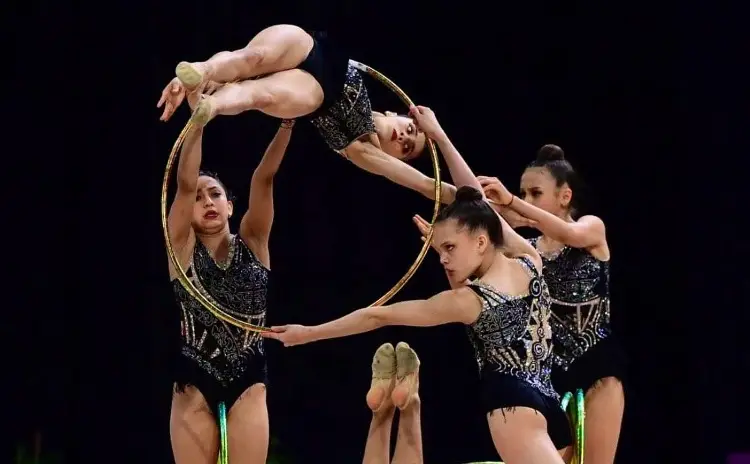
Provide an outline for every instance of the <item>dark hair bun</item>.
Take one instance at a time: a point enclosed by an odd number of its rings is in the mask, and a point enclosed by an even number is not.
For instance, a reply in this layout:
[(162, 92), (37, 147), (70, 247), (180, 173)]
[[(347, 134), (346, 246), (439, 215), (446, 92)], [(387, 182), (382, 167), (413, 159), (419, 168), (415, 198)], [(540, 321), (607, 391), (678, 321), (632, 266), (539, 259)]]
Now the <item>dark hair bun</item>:
[(468, 186), (463, 186), (458, 189), (455, 196), (455, 201), (464, 203), (467, 202), (471, 202), (482, 201), (483, 197), (482, 193), (478, 190), (472, 187)]
[(559, 146), (552, 144), (546, 144), (539, 149), (537, 153), (537, 162), (542, 163), (550, 162), (555, 161), (565, 160), (564, 151)]

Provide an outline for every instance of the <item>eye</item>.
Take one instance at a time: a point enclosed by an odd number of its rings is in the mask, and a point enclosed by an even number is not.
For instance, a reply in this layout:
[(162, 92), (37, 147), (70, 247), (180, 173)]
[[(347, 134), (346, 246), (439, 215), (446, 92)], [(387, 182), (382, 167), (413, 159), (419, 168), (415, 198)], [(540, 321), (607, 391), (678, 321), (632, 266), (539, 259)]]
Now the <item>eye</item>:
[(412, 134), (414, 132), (414, 128), (413, 124), (409, 124), (407, 127), (407, 134)]
[(217, 191), (213, 191), (211, 195), (213, 198), (217, 198), (221, 196), (221, 193)]
[(456, 247), (452, 244), (449, 244), (445, 246), (446, 250), (447, 251), (451, 251)]

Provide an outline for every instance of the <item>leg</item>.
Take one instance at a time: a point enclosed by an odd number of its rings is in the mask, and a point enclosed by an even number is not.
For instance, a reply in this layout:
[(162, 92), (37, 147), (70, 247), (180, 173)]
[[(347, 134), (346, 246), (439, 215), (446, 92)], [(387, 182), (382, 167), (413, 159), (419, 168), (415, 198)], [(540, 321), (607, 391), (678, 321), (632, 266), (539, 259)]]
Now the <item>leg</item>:
[(245, 111), (256, 110), (277, 118), (292, 119), (307, 115), (319, 108), (323, 101), (323, 90), (315, 79), (307, 72), (297, 69), (293, 69), (272, 74), (263, 78), (224, 85), (212, 95), (204, 95), (196, 107), (194, 114), (194, 123), (200, 126), (207, 124), (215, 115), (235, 115)]
[(258, 383), (249, 387), (231, 407), (227, 415), (227, 428), (229, 451), (229, 461), (246, 464), (265, 464), (268, 452), (269, 438), (269, 421), (266, 400), (266, 388), (264, 384)]
[(589, 464), (610, 464), (614, 463), (624, 409), (624, 391), (621, 383), (616, 377), (607, 377), (598, 381), (586, 392), (585, 401), (586, 412), (585, 421), (585, 435), (584, 452), (585, 462)]
[(174, 457), (176, 464), (215, 464), (218, 457), (218, 448), (219, 444), (217, 424), (201, 392), (193, 386), (188, 386), (184, 393), (174, 392), (173, 397), (170, 421), (170, 436)]
[[(423, 455), (421, 423), (421, 403), (418, 393), (419, 382), (418, 378), (419, 360), (416, 353), (406, 343), (399, 343), (396, 349), (399, 378), (404, 377), (397, 387), (401, 387), (400, 392), (404, 390), (409, 391), (408, 385), (413, 385), (410, 398), (406, 401), (400, 413), (396, 446), (393, 458), (392, 464), (423, 464)], [(394, 396), (401, 396), (401, 392), (397, 395), (394, 389)]]
[(534, 409), (523, 407), (502, 408), (488, 413), (488, 421), (493, 441), (498, 452), (506, 464), (564, 464), (563, 459), (556, 449), (547, 432), (547, 425), (545, 417)]
[(391, 430), (395, 409), (389, 398), (395, 384), (396, 364), (396, 357), (394, 348), (389, 342), (382, 345), (377, 349), (372, 362), (372, 375), (371, 386), (366, 396), (366, 401), (373, 414), (368, 434), (363, 460), (363, 464), (387, 464), (389, 460)]
[(312, 37), (299, 27), (291, 25), (276, 25), (265, 29), (256, 35), (246, 47), (235, 51), (218, 53), (207, 61), (194, 63), (182, 62), (176, 67), (176, 74), (188, 90), (194, 89), (207, 80), (213, 80), (222, 83), (248, 79), (262, 75), (295, 68), (304, 61), (313, 47), (314, 41)]

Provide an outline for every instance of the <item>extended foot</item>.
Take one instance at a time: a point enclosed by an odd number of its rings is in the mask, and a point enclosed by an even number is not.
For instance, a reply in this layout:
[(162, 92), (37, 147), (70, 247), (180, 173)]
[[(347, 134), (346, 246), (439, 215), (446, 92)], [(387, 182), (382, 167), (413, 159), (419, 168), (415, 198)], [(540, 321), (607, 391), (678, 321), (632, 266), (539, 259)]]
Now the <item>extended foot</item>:
[(175, 69), (175, 73), (177, 77), (183, 84), (188, 91), (196, 90), (204, 81), (206, 77), (207, 71), (205, 64), (199, 63), (180, 62)]
[(371, 386), (366, 396), (366, 401), (370, 409), (375, 412), (379, 410), (390, 396), (395, 385), (396, 367), (396, 353), (391, 343), (382, 344), (376, 351), (372, 363), (372, 375)]
[(209, 121), (215, 117), (216, 113), (214, 98), (206, 94), (200, 96), (200, 100), (197, 104), (193, 113), (191, 120), (193, 124), (199, 127), (204, 127)]
[(396, 385), (391, 395), (394, 405), (400, 409), (406, 409), (413, 400), (418, 397), (419, 379), (419, 371), (420, 361), (415, 351), (406, 342), (399, 342), (396, 347), (397, 372), (396, 375)]

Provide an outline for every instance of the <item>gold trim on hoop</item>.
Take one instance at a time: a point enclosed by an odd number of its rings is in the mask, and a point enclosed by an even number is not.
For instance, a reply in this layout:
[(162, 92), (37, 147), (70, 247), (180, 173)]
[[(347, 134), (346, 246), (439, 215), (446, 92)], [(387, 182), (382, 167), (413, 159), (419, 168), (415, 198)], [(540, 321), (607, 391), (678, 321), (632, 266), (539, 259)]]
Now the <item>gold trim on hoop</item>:
[[(170, 176), (179, 151), (188, 133), (192, 127), (192, 117), (182, 130), (174, 144), (166, 165), (163, 180), (161, 194), (161, 220), (168, 257), (177, 272), (177, 279), (187, 292), (211, 313), (220, 320), (245, 330), (256, 332), (266, 332), (268, 328), (248, 323), (230, 315), (222, 308), (200, 292), (191, 281), (177, 259), (169, 236), (167, 214), (167, 195)], [(404, 276), (390, 289), (369, 307), (382, 305), (391, 299), (408, 281), (414, 274), (424, 259), (432, 243), (433, 231), (432, 226), (417, 257)], [(370, 67), (350, 59), (353, 66), (378, 80), (392, 91), (410, 108), (413, 104), (412, 100), (396, 84), (381, 73)], [(441, 203), (441, 185), (439, 161), (435, 146), (431, 139), (426, 139), (426, 144), (430, 152), (434, 172), (435, 200), (431, 225), (434, 225)]]

